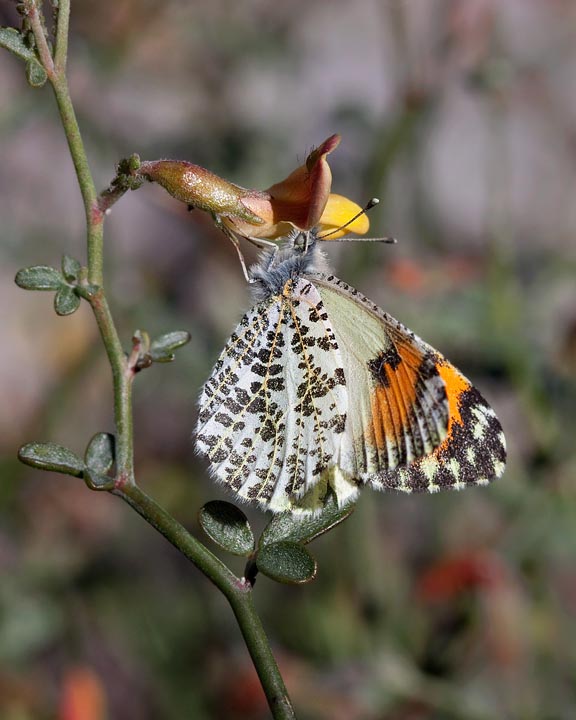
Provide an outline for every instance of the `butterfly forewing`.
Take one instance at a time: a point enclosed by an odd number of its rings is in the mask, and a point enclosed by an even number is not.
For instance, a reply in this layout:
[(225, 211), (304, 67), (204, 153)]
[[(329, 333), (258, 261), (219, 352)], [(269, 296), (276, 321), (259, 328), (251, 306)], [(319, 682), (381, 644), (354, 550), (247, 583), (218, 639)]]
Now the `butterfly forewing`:
[(229, 340), (202, 392), (197, 433), (197, 449), (209, 458), (214, 475), (242, 497), (277, 511), (287, 509), (319, 482), (324, 471), (338, 463), (342, 438), (346, 425), (347, 388), (341, 356), (321, 298), (313, 284), (304, 278), (286, 283), (282, 294), (270, 298), (252, 308), (244, 317)]
[(505, 459), (504, 436), (495, 414), (466, 378), (436, 351), (397, 321), (377, 307), (357, 291), (333, 276), (318, 276), (315, 280), (333, 327), (345, 367), (349, 399), (347, 427), (341, 461), (343, 470), (378, 489), (419, 490), (435, 491), (443, 487), (462, 487), (467, 483), (485, 484), (502, 473)]

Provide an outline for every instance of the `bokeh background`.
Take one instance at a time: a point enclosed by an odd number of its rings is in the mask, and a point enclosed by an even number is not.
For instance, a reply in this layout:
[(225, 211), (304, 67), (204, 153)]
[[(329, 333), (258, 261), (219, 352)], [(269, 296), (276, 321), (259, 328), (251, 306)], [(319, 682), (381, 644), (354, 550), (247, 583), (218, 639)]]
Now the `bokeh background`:
[[(335, 190), (362, 203), (376, 194), (382, 202), (371, 214), (374, 234), (397, 236), (398, 246), (344, 245), (327, 248), (337, 273), (441, 350), (470, 376), (497, 410), (507, 433), (510, 459), (506, 475), (491, 487), (435, 496), (406, 497), (365, 492), (350, 520), (311, 546), (319, 560), (319, 577), (309, 586), (291, 588), (258, 579), (255, 598), (302, 720), (564, 720), (576, 716), (576, 5), (568, 0), (294, 0), (283, 4), (257, 0), (73, 1), (69, 70), (72, 92), (98, 187), (105, 188), (119, 159), (137, 151), (144, 158), (190, 159), (246, 187), (264, 188), (285, 176), (333, 131), (343, 134), (342, 146), (331, 156)], [(81, 453), (92, 433), (112, 430), (110, 372), (88, 308), (64, 319), (53, 314), (51, 295), (18, 291), (12, 277), (21, 266), (59, 263), (63, 252), (84, 259), (83, 208), (50, 90), (27, 88), (19, 61), (5, 53), (0, 56), (0, 301), (2, 312), (0, 447), (0, 717), (4, 720), (148, 720), (265, 718), (269, 715), (231, 612), (215, 589), (162, 538), (116, 498), (88, 491), (79, 480), (27, 470), (14, 459), (18, 446), (33, 439), (60, 442)], [(189, 212), (157, 186), (147, 185), (115, 206), (106, 224), (107, 288), (126, 345), (135, 327), (154, 333), (187, 328), (194, 338), (172, 365), (153, 367), (138, 377), (135, 392), (137, 475), (143, 487), (198, 535), (196, 513), (204, 501), (225, 496), (210, 483), (190, 441), (199, 389), (249, 297), (234, 251), (201, 211)], [(14, 3), (0, 2), (1, 24), (17, 24)], [(258, 528), (263, 515), (247, 511)]]

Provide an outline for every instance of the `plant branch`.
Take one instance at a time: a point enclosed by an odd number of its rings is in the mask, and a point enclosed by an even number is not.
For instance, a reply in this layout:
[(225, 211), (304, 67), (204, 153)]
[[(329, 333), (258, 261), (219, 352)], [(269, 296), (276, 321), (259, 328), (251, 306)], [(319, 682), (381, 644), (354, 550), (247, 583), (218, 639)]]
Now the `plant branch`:
[(295, 720), (295, 715), (284, 683), (279, 671), (262, 624), (254, 606), (251, 585), (246, 580), (238, 578), (200, 542), (195, 538), (165, 510), (135, 485), (112, 491), (124, 500), (150, 524), (190, 560), (213, 582), (229, 601), (235, 615), (267, 698), (274, 720)]
[(58, 73), (64, 73), (66, 69), (68, 46), (69, 20), (70, 10), (70, 0), (59, 0), (57, 15), (54, 60), (55, 68)]
[(88, 266), (88, 278), (90, 283), (99, 286), (103, 285), (103, 213), (99, 210), (97, 200), (97, 193), (88, 162), (76, 117), (70, 96), (66, 77), (62, 72), (58, 71), (52, 83), (62, 122), (65, 132), (78, 180), (84, 203), (87, 226)]
[(215, 556), (199, 541), (193, 536), (163, 508), (137, 486), (133, 485), (128, 487), (117, 488), (112, 492), (124, 500), (151, 525), (152, 525), (203, 572), (227, 597), (239, 589), (240, 580)]
[(113, 384), (114, 412), (116, 431), (116, 460), (117, 472), (116, 485), (120, 487), (134, 483), (133, 441), (132, 387), (134, 374), (129, 365), (115, 326), (103, 289), (97, 287), (93, 292), (91, 286), (80, 286), (79, 290), (92, 307), (112, 371)]
[(66, 137), (78, 180), (84, 204), (87, 224), (88, 258), (89, 283), (102, 286), (103, 276), (103, 213), (99, 210), (97, 202), (97, 193), (88, 162), (80, 131), (69, 92), (65, 69), (65, 55), (67, 43), (63, 37), (68, 28), (69, 0), (62, 2), (63, 15), (59, 15), (57, 35), (57, 43), (60, 54), (58, 66), (54, 65), (41, 20), (40, 12), (36, 0), (27, 0), (27, 9), (41, 61), (53, 88)]
[(38, 5), (36, 0), (25, 0), (26, 13), (30, 23), (35, 39), (39, 57), (50, 81), (53, 82), (55, 75), (55, 68), (50, 48), (44, 31), (42, 10)]
[(101, 192), (98, 199), (98, 206), (101, 212), (105, 213), (129, 190), (136, 190), (143, 184), (144, 180), (134, 174), (140, 168), (140, 158), (136, 153), (129, 157), (121, 160), (116, 169), (116, 174), (108, 188)]
[(228, 598), (234, 612), (266, 696), (273, 718), (280, 720), (295, 720), (296, 716), (283, 680), (271, 650), (269, 642), (253, 602), (253, 595), (250, 584), (246, 583), (250, 590), (242, 595), (238, 594)]

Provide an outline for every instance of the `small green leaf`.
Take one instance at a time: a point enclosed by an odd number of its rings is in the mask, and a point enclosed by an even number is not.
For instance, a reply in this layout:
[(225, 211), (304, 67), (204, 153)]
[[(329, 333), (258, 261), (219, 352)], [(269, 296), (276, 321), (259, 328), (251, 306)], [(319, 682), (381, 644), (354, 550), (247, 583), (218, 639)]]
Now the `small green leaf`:
[(80, 305), (80, 298), (73, 288), (63, 284), (58, 290), (54, 298), (54, 307), (57, 314), (61, 316), (69, 315), (75, 312)]
[(316, 561), (306, 548), (300, 544), (286, 541), (268, 544), (260, 550), (256, 557), (256, 564), (259, 571), (270, 578), (279, 582), (293, 584), (299, 584), (309, 582), (315, 577), (317, 566)]
[(158, 362), (169, 362), (175, 359), (173, 352), (180, 347), (186, 344), (190, 341), (191, 337), (189, 333), (185, 331), (175, 331), (163, 335), (153, 340), (150, 346), (150, 354), (153, 361)]
[(204, 531), (218, 546), (235, 555), (248, 556), (253, 552), (255, 543), (253, 534), (245, 514), (233, 504), (222, 501), (210, 501), (203, 506), (199, 513), (199, 522)]
[(81, 264), (75, 259), (67, 255), (64, 255), (62, 261), (62, 273), (67, 282), (77, 282), (79, 278), (81, 271)]
[(90, 441), (85, 452), (85, 463), (91, 471), (95, 472), (102, 475), (106, 475), (113, 465), (115, 457), (115, 439), (113, 435), (105, 432), (101, 432), (95, 434)]
[(25, 60), (35, 59), (36, 56), (33, 50), (26, 44), (22, 35), (19, 31), (14, 28), (10, 28), (0, 27), (0, 47), (3, 47), (22, 59)]
[(14, 28), (6, 28), (2, 27), (0, 30), (0, 46), (8, 50), (26, 62), (26, 73), (29, 84), (35, 87), (43, 85), (47, 81), (47, 76), (33, 49), (26, 44), (22, 35), (19, 31)]
[(116, 175), (111, 184), (111, 188), (117, 188), (123, 190), (135, 190), (142, 186), (145, 179), (136, 175), (141, 166), (141, 161), (139, 155), (135, 153), (129, 157), (121, 159), (116, 168)]
[(307, 543), (336, 526), (348, 517), (353, 511), (355, 506), (353, 502), (343, 507), (339, 508), (334, 496), (332, 494), (322, 510), (316, 514), (298, 514), (287, 512), (275, 515), (263, 531), (259, 541), (260, 547), (286, 540), (294, 542)]
[(144, 330), (138, 329), (134, 331), (132, 339), (133, 347), (135, 347), (139, 352), (142, 355), (148, 354), (150, 350), (150, 338), (149, 333)]
[(30, 443), (21, 447), (18, 453), (20, 461), (32, 467), (39, 469), (53, 471), (71, 475), (77, 477), (81, 477), (85, 468), (83, 461), (74, 453), (68, 449), (64, 447), (51, 442), (45, 443)]
[(31, 59), (26, 64), (26, 75), (27, 81), (31, 87), (41, 87), (47, 82), (47, 74), (43, 66), (35, 59)]
[(87, 486), (92, 490), (103, 491), (107, 491), (113, 489), (115, 484), (114, 479), (106, 475), (104, 475), (94, 471), (90, 468), (86, 468), (84, 471), (83, 476)]
[(19, 270), (15, 277), (15, 281), (18, 286), (24, 289), (31, 290), (58, 290), (62, 286), (64, 281), (62, 275), (57, 269), (47, 266), (34, 266)]
[(127, 166), (129, 171), (135, 171), (139, 169), (141, 165), (141, 161), (140, 157), (137, 153), (133, 153), (127, 160)]

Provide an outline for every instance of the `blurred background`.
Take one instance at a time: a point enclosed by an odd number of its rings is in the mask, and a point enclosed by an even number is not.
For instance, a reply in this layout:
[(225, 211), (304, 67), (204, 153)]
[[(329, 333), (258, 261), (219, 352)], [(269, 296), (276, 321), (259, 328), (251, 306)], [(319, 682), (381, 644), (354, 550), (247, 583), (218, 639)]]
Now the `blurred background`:
[[(576, 715), (576, 5), (568, 0), (293, 0), (289, 3), (153, 0), (73, 1), (69, 68), (71, 89), (98, 187), (107, 187), (119, 159), (137, 151), (143, 159), (178, 158), (198, 163), (246, 187), (265, 188), (286, 176), (326, 137), (338, 131), (344, 140), (330, 159), (334, 190), (362, 203), (376, 195), (382, 202), (371, 214), (373, 235), (395, 235), (398, 246), (344, 245), (327, 249), (338, 274), (445, 353), (481, 389), (501, 418), (509, 443), (509, 469), (495, 485), (454, 494), (411, 497), (364, 492), (352, 518), (310, 547), (320, 561), (317, 580), (304, 588), (280, 586), (261, 577), (255, 598), (301, 720), (565, 720)], [(31, 440), (62, 442), (80, 454), (95, 431), (112, 431), (110, 374), (91, 314), (85, 306), (68, 319), (54, 315), (51, 294), (23, 293), (12, 281), (20, 266), (59, 263), (63, 252), (85, 260), (83, 209), (51, 91), (28, 88), (20, 62), (3, 52), (0, 61), (0, 298), (2, 318), (0, 445), (0, 717), (4, 720), (147, 720), (268, 718), (268, 712), (232, 614), (216, 590), (161, 537), (115, 497), (89, 492), (79, 480), (29, 470), (15, 461), (17, 447)], [(199, 506), (226, 495), (209, 481), (190, 441), (199, 389), (250, 297), (233, 248), (200, 211), (189, 213), (158, 186), (149, 185), (122, 198), (106, 222), (106, 271), (110, 300), (126, 346), (133, 330), (190, 330), (193, 339), (169, 366), (154, 366), (137, 378), (135, 393), (137, 475), (142, 486), (196, 534)], [(13, 2), (0, 2), (1, 25), (18, 24)], [(256, 528), (263, 526), (263, 514), (247, 511)], [(242, 561), (225, 558), (241, 574)]]

